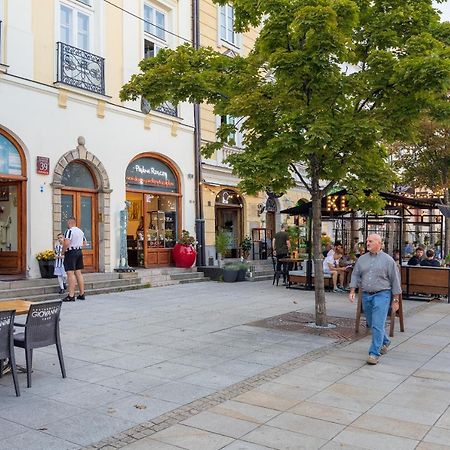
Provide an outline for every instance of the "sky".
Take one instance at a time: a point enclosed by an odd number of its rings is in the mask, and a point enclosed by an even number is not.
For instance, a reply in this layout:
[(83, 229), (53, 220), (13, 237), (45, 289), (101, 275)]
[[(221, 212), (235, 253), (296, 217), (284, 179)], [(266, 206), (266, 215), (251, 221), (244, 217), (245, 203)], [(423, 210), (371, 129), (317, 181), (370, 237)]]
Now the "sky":
[(450, 21), (450, 1), (448, 0), (447, 1), (439, 5), (435, 3), (435, 5), (442, 13), (441, 20), (446, 21)]

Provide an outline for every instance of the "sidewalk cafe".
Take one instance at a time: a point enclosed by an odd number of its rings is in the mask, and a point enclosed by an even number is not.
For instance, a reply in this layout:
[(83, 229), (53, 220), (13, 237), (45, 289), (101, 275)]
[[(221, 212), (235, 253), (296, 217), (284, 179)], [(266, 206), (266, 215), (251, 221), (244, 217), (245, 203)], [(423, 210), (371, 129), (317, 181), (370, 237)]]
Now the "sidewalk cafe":
[[(331, 230), (332, 241), (342, 243), (348, 257), (355, 260), (355, 246), (363, 247), (368, 235), (375, 233), (382, 237), (384, 244), (383, 250), (392, 256), (397, 252), (401, 267), (402, 281), (405, 296), (412, 299), (417, 294), (436, 296), (447, 295), (450, 300), (450, 269), (446, 267), (444, 258), (448, 251), (445, 247), (444, 209), (440, 208), (440, 200), (436, 198), (417, 198), (391, 193), (381, 193), (381, 197), (387, 202), (382, 215), (375, 215), (352, 210), (348, 206), (346, 190), (340, 190), (330, 194), (322, 199), (322, 215), (323, 229)], [(312, 238), (312, 202), (302, 202), (291, 208), (281, 211), (281, 213), (303, 217), (307, 224), (306, 249), (308, 255), (305, 272), (296, 282), (302, 280), (305, 288), (313, 288)], [(407, 266), (408, 261), (417, 246), (427, 249), (433, 249), (442, 267)]]

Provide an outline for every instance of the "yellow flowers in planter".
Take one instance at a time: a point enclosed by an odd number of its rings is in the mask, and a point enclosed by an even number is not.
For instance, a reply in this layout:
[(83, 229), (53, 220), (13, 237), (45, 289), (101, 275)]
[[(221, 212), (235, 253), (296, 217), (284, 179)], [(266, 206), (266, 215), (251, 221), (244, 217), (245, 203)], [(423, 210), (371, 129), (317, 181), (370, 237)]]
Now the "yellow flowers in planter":
[(45, 250), (36, 254), (36, 259), (39, 261), (47, 261), (54, 260), (55, 258), (55, 252), (52, 250)]

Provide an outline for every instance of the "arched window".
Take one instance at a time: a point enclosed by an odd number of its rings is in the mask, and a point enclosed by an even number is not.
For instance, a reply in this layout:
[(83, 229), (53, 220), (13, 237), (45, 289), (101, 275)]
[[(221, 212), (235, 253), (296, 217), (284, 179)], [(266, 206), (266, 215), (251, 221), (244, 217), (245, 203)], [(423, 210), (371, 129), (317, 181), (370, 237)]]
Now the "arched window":
[(4, 135), (0, 134), (0, 174), (11, 175), (22, 175), (22, 169), (20, 153), (11, 141), (7, 139)]
[(85, 164), (75, 161), (67, 165), (63, 172), (61, 182), (64, 186), (76, 188), (92, 189), (96, 189), (96, 184), (92, 175), (92, 174)]

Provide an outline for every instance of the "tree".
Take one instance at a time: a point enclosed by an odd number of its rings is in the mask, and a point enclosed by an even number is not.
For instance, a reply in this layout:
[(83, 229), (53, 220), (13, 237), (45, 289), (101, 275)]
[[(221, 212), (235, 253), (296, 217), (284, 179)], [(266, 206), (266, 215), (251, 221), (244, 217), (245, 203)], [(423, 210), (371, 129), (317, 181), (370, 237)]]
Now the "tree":
[[(416, 137), (414, 141), (410, 143), (397, 143), (393, 145), (393, 152), (395, 160), (394, 167), (402, 174), (401, 179), (403, 183), (417, 188), (427, 188), (434, 192), (442, 192), (443, 202), (445, 205), (450, 207), (450, 127), (448, 122), (439, 122), (428, 117), (421, 121), (416, 131)], [(447, 218), (445, 222), (445, 232), (446, 240), (442, 248), (447, 252), (450, 251), (450, 219)]]
[[(239, 118), (245, 150), (228, 158), (246, 193), (253, 193), (266, 189), (280, 193), (299, 182), (310, 192), (313, 208), (313, 249), (315, 269), (315, 301), (317, 325), (327, 326), (321, 251), (321, 198), (337, 183), (350, 191), (352, 205), (378, 211), (383, 204), (376, 192), (390, 186), (393, 175), (387, 161), (387, 150), (381, 143), (387, 140), (408, 138), (414, 122), (422, 111), (427, 108), (435, 97), (448, 89), (450, 68), (448, 42), (449, 28), (439, 23), (439, 17), (429, 0), (256, 0), (212, 0), (219, 4), (230, 3), (235, 9), (235, 31), (244, 32), (251, 27), (259, 27), (260, 33), (253, 49), (248, 56), (227, 57), (209, 48), (194, 49), (186, 44), (174, 50), (162, 50), (155, 58), (143, 60), (140, 65), (141, 73), (134, 75), (121, 91), (121, 99), (136, 99), (144, 95), (154, 106), (167, 100), (211, 103), (217, 115), (229, 115)], [(234, 126), (224, 124), (217, 131), (217, 143), (206, 146), (202, 151), (207, 155), (232, 139)], [(298, 169), (300, 163), (305, 172)]]

